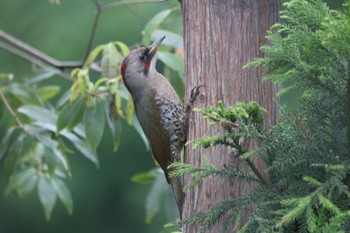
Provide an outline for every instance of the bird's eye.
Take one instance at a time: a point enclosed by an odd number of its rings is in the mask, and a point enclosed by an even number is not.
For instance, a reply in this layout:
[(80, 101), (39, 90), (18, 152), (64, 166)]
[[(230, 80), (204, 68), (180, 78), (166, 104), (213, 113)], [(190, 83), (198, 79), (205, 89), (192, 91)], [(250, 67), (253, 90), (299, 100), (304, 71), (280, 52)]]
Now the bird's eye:
[(145, 61), (147, 57), (145, 56), (147, 55), (142, 54), (139, 58), (140, 60)]

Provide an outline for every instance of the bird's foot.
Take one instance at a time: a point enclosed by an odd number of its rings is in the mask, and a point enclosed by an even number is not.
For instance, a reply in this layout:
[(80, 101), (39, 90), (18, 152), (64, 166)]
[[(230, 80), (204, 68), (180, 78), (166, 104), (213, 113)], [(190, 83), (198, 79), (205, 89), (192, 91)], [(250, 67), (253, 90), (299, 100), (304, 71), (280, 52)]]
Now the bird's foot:
[(196, 99), (200, 93), (200, 88), (204, 86), (205, 85), (201, 85), (194, 87), (191, 91), (190, 98), (189, 102), (185, 103), (185, 112), (187, 116), (190, 116), (190, 114), (193, 108), (194, 103), (196, 100)]

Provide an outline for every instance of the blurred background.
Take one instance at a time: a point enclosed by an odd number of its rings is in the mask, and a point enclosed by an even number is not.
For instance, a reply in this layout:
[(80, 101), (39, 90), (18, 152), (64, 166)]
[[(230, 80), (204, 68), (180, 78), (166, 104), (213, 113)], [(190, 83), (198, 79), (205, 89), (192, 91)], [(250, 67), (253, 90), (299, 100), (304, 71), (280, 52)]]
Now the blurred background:
[[(4, 197), (5, 184), (3, 163), (0, 163), (0, 233), (28, 233), (32, 232), (69, 233), (150, 232), (160, 232), (166, 222), (165, 214), (158, 214), (150, 225), (145, 223), (145, 199), (150, 189), (150, 185), (143, 185), (134, 183), (130, 180), (133, 175), (140, 172), (146, 172), (155, 167), (154, 163), (142, 140), (132, 127), (124, 124), (119, 150), (114, 153), (110, 135), (107, 129), (98, 150), (100, 165), (99, 169), (84, 157), (76, 153), (69, 157), (72, 175), (68, 185), (73, 197), (74, 205), (74, 214), (69, 216), (61, 203), (57, 204), (54, 210), (50, 221), (45, 220), (44, 212), (38, 198), (36, 191), (21, 199), (16, 195)], [(59, 5), (54, 5), (46, 0), (0, 0), (0, 29), (9, 33), (21, 40), (61, 61), (74, 60), (80, 61), (84, 59), (85, 54), (96, 11), (93, 1), (81, 0), (61, 0)], [(127, 7), (119, 7), (104, 11), (101, 15), (92, 47), (112, 41), (121, 41), (130, 46), (141, 42), (141, 33), (145, 25), (154, 15), (170, 6), (178, 5), (176, 1), (169, 2), (137, 4)], [(0, 72), (13, 73), (16, 81), (32, 76), (33, 70), (30, 63), (0, 48)], [(63, 90), (69, 89), (71, 83), (59, 77), (53, 77), (43, 83), (47, 82), (61, 85)], [(173, 25), (181, 29), (182, 25)], [(100, 1), (104, 3), (113, 1)]]
[[(167, 220), (164, 214), (157, 214), (151, 225), (145, 223), (145, 200), (151, 186), (133, 183), (130, 179), (135, 173), (146, 172), (155, 166), (150, 154), (140, 137), (133, 128), (124, 124), (119, 150), (114, 153), (110, 134), (106, 131), (98, 150), (100, 165), (98, 170), (95, 165), (79, 154), (75, 154), (69, 157), (72, 175), (68, 185), (72, 193), (74, 204), (74, 212), (72, 216), (68, 215), (62, 204), (56, 205), (50, 221), (46, 221), (43, 210), (35, 191), (21, 199), (16, 194), (8, 197), (0, 196), (0, 233), (29, 233), (33, 232), (66, 233), (81, 233), (137, 232), (148, 233), (160, 232)], [(59, 5), (55, 5), (46, 0), (0, 0), (0, 29), (9, 33), (38, 49), (59, 60), (83, 60), (93, 23), (96, 10), (93, 1), (81, 0), (61, 0)], [(135, 4), (130, 7), (120, 7), (111, 9), (102, 13), (92, 47), (112, 41), (121, 41), (130, 46), (142, 41), (142, 31), (147, 22), (160, 11), (177, 5), (177, 0), (158, 3)], [(0, 49), (0, 72), (13, 73), (16, 81), (32, 76), (32, 64), (12, 54)], [(58, 77), (54, 77), (45, 82), (62, 85), (62, 90), (68, 89), (71, 83)], [(3, 164), (0, 162), (0, 193), (5, 189), (5, 184)], [(282, 104), (293, 104), (295, 92), (282, 97)], [(329, 0), (330, 7), (341, 7), (342, 0)], [(173, 25), (176, 29), (181, 31), (182, 25)], [(182, 90), (178, 81), (177, 89)], [(111, 1), (100, 1), (104, 3)]]

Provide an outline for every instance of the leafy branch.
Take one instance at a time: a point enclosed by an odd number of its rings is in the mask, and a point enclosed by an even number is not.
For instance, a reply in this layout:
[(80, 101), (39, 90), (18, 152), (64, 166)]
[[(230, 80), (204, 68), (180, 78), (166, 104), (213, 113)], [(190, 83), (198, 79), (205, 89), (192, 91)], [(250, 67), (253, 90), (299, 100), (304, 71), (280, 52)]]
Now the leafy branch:
[[(73, 199), (66, 184), (72, 176), (69, 165), (69, 154), (78, 152), (99, 167), (99, 161), (97, 151), (106, 127), (112, 135), (115, 152), (119, 147), (122, 130), (121, 119), (132, 125), (142, 138), (148, 147), (148, 143), (134, 113), (134, 107), (130, 95), (122, 84), (119, 69), (121, 62), (129, 52), (129, 48), (123, 43), (118, 41), (100, 45), (91, 50), (101, 12), (116, 7), (145, 2), (143, 1), (119, 1), (114, 4), (102, 4), (98, 1), (94, 1), (98, 10), (90, 37), (86, 55), (84, 61), (59, 61), (36, 49), (3, 31), (0, 31), (0, 47), (5, 49), (44, 69), (35, 71), (35, 76), (28, 80), (14, 81), (11, 74), (0, 73), (0, 102), (4, 103), (0, 108), (0, 126), (5, 129), (0, 142), (0, 159), (4, 164), (7, 184), (5, 194), (17, 193), (20, 197), (36, 190), (47, 220), (51, 219), (51, 214), (58, 200), (64, 205), (70, 215), (73, 211)], [(183, 73), (183, 59), (174, 53), (182, 40), (181, 36), (162, 28), (161, 24), (168, 16), (179, 8), (171, 8), (156, 14), (146, 26), (144, 40), (150, 41), (155, 37), (155, 33), (165, 33), (169, 39), (166, 46), (159, 49), (159, 58), (166, 64), (165, 68), (170, 76), (175, 76)], [(71, 88), (62, 92), (60, 85), (40, 85), (42, 81), (57, 74), (71, 82)], [(150, 204), (146, 206), (147, 222), (150, 222), (159, 209), (155, 208), (155, 200), (148, 196)], [(96, 78), (92, 71), (96, 71), (101, 76)], [(55, 97), (59, 97), (56, 104), (51, 100)], [(70, 75), (66, 73), (68, 69), (72, 69)], [(153, 185), (157, 191), (159, 185)], [(163, 193), (151, 196), (162, 196)], [(162, 1), (146, 1), (150, 3)]]
[[(93, 42), (95, 36), (96, 30), (100, 16), (103, 11), (118, 7), (123, 6), (142, 3), (148, 3), (163, 2), (166, 0), (141, 0), (119, 1), (112, 2), (110, 3), (102, 4), (97, 0), (92, 0), (94, 3), (96, 8), (96, 12), (91, 32), (88, 41), (88, 43), (83, 61), (60, 61), (55, 59), (51, 57), (47, 54), (31, 46), (6, 32), (0, 29), (0, 38), (6, 42), (0, 41), (0, 47), (25, 59), (33, 63), (42, 67), (47, 66), (57, 69), (57, 73), (64, 78), (68, 79), (67, 75), (60, 71), (67, 69), (79, 68), (83, 66), (92, 48)], [(92, 62), (91, 67), (93, 70), (100, 71), (100, 69), (98, 65)]]

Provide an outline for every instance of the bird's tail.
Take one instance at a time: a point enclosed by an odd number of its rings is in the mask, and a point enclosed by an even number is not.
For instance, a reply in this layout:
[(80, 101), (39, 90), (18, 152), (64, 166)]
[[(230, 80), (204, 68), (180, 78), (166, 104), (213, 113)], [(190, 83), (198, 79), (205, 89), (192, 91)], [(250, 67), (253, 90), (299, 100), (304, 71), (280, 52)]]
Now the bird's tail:
[(180, 219), (182, 219), (182, 208), (185, 195), (184, 191), (183, 193), (182, 183), (180, 179), (180, 177), (174, 176), (172, 177), (168, 177), (168, 180), (172, 187), (172, 188), (176, 201), (179, 211)]

